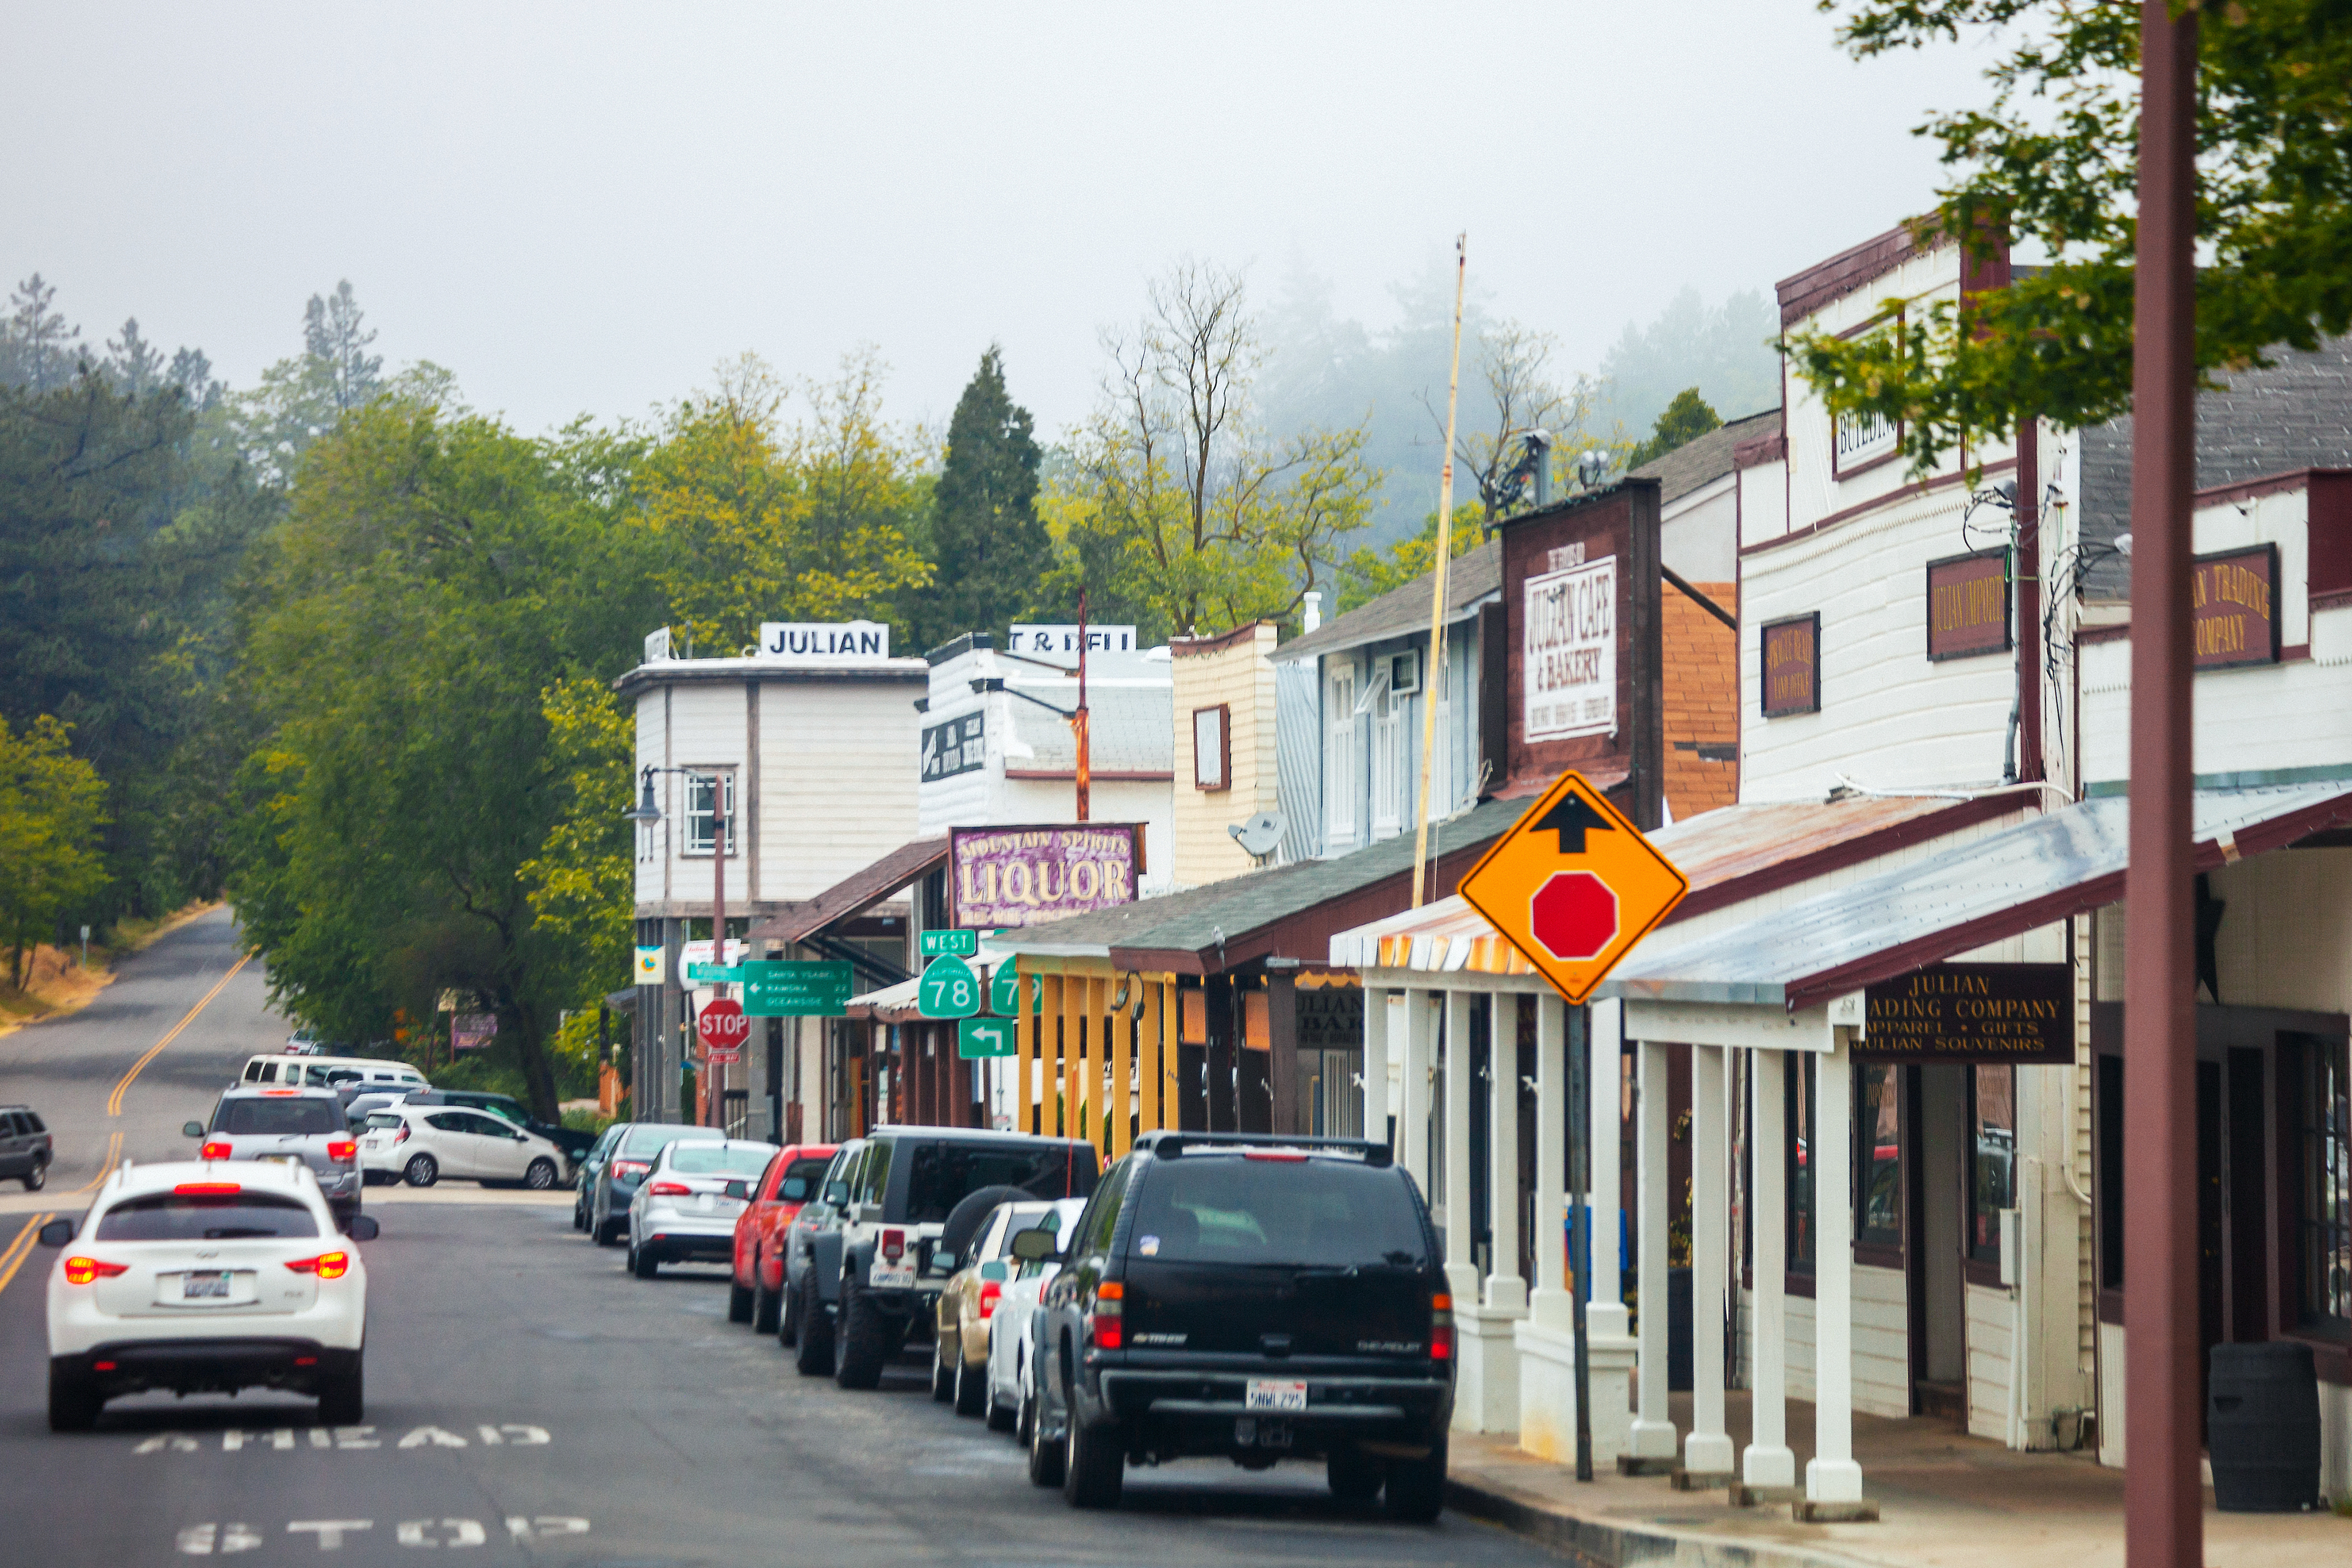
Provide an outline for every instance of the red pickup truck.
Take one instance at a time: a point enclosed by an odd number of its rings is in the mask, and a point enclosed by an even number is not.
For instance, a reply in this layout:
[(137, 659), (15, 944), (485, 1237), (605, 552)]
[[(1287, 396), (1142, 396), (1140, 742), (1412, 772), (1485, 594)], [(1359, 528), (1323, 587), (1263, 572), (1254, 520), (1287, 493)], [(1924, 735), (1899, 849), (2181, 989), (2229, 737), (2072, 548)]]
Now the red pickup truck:
[(786, 1232), (805, 1202), (812, 1197), (836, 1148), (830, 1145), (794, 1145), (781, 1149), (747, 1196), (751, 1201), (738, 1218), (734, 1235), (733, 1280), (730, 1299), (730, 1320), (751, 1324), (758, 1333), (776, 1333), (783, 1301)]

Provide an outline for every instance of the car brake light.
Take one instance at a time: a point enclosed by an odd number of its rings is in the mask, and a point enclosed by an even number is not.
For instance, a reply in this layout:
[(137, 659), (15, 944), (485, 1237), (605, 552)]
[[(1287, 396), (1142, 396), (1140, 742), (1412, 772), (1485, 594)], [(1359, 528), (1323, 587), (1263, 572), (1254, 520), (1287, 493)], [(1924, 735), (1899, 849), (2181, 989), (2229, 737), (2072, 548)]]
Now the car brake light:
[(225, 1140), (205, 1142), (200, 1152), (200, 1157), (205, 1160), (226, 1159), (233, 1157), (233, 1144)]
[(905, 1250), (905, 1236), (903, 1231), (898, 1229), (886, 1229), (880, 1235), (880, 1249), (884, 1257), (894, 1261), (902, 1258)]
[(1123, 1342), (1123, 1284), (1119, 1281), (1102, 1281), (1097, 1286), (1094, 1305), (1087, 1317), (1093, 1345), (1101, 1351), (1120, 1349)]
[(300, 1092), (294, 1089), (282, 1088), (280, 1089), (269, 1089), (262, 1091), (263, 1095), (267, 1097), (284, 1097), (296, 1095)]
[(1302, 1163), (1307, 1158), (1304, 1153), (1293, 1151), (1252, 1149), (1244, 1152), (1244, 1157), (1251, 1160), (1270, 1161), (1287, 1163)]
[(393, 1141), (395, 1145), (409, 1139), (411, 1129), (404, 1122), (399, 1125)]
[(355, 1139), (331, 1140), (326, 1150), (330, 1159), (338, 1162), (348, 1162), (356, 1158), (357, 1145)]
[(300, 1274), (315, 1274), (318, 1278), (331, 1280), (343, 1277), (349, 1270), (350, 1260), (347, 1252), (334, 1251), (304, 1260), (289, 1261), (285, 1265), (289, 1270)]
[(616, 1179), (641, 1176), (650, 1169), (650, 1162), (615, 1159), (610, 1162), (608, 1168), (612, 1176)]
[(1454, 1330), (1451, 1294), (1438, 1293), (1432, 1297), (1432, 1320), (1430, 1354), (1432, 1360), (1447, 1361), (1453, 1360), (1454, 1345)]
[(978, 1315), (983, 1320), (991, 1318), (1002, 1295), (1003, 1288), (1000, 1282), (993, 1281), (982, 1282), (977, 1300)]
[(127, 1272), (127, 1265), (107, 1262), (84, 1257), (71, 1257), (64, 1260), (63, 1270), (68, 1283), (75, 1285), (86, 1285), (100, 1278), (112, 1278)]
[(690, 1196), (692, 1189), (684, 1183), (665, 1180), (651, 1184), (646, 1190), (650, 1196)]
[(102, 1373), (118, 1371), (118, 1364), (112, 1361), (97, 1361), (92, 1363), (92, 1370)]
[(241, 1184), (231, 1182), (197, 1182), (177, 1184), (173, 1189), (175, 1195), (189, 1196), (217, 1196), (239, 1194), (242, 1190)]

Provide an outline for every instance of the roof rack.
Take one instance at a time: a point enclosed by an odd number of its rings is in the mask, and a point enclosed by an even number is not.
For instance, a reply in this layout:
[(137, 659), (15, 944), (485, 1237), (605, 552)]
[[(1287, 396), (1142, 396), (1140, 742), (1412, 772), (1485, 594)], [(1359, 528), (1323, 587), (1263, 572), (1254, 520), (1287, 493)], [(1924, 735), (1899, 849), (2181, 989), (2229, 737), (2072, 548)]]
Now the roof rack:
[(1134, 1146), (1159, 1158), (1180, 1158), (1189, 1146), (1296, 1148), (1311, 1152), (1360, 1155), (1368, 1166), (1381, 1166), (1392, 1163), (1392, 1151), (1388, 1144), (1374, 1140), (1284, 1134), (1266, 1133), (1167, 1131), (1148, 1132), (1136, 1139)]

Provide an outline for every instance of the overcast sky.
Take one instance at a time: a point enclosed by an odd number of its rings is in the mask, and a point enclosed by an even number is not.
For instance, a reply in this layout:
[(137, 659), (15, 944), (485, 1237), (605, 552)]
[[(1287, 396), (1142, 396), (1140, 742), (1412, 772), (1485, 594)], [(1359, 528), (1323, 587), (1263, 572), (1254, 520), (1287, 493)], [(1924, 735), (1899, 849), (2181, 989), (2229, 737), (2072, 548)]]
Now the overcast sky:
[(635, 415), (707, 380), (715, 361), (750, 348), (791, 374), (827, 371), (845, 350), (871, 341), (893, 366), (892, 413), (940, 423), (984, 346), (1002, 341), (1013, 390), (1051, 432), (1082, 413), (1096, 383), (1097, 327), (1137, 313), (1146, 277), (1182, 252), (1246, 267), (1268, 299), (1294, 267), (1328, 277), (1340, 310), (1380, 327), (1391, 318), (1390, 289), (1468, 233), (1472, 272), (1496, 310), (1558, 333), (1570, 364), (1591, 368), (1629, 320), (1651, 318), (1687, 284), (1708, 298), (1763, 287), (1923, 208), (1937, 176), (1930, 146), (1907, 133), (1928, 108), (1980, 101), (1980, 54), (1958, 47), (1856, 65), (1807, 0), (1530, 4), (824, 5), (83, 5), (31, 0), (11, 8), (9, 89), (0, 96), (0, 282), (44, 273), (64, 311), (100, 341), (129, 314), (162, 346), (199, 345), (236, 384), (299, 347), (302, 301), (349, 277), (390, 365), (425, 357), (455, 370), (469, 401), (535, 431), (579, 413)]

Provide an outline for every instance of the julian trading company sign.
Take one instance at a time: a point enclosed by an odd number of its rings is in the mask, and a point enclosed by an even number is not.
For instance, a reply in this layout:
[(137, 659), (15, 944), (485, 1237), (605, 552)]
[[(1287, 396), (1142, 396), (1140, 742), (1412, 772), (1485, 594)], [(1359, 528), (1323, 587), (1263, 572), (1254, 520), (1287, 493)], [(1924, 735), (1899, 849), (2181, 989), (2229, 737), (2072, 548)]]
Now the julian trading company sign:
[(2074, 1061), (2071, 968), (2065, 964), (1942, 964), (1866, 988), (1864, 1038), (1853, 1045), (1856, 1057), (1883, 1061), (2000, 1062), (2067, 1065)]
[(2276, 545), (2265, 544), (2252, 549), (2198, 558), (2194, 564), (2191, 602), (2194, 668), (2204, 669), (2277, 663), (2282, 655), (2273, 592), (2278, 577)]
[(1132, 903), (1141, 860), (1141, 825), (1133, 823), (950, 829), (950, 925), (981, 929), (1003, 929), (1031, 925)]

